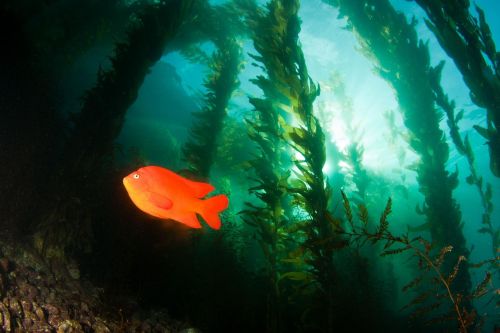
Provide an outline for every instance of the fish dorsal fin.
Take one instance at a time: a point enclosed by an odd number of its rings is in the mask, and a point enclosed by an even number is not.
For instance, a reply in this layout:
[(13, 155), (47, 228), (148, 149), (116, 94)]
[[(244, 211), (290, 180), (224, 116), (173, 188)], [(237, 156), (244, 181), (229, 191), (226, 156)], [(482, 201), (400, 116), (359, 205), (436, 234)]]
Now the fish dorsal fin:
[(173, 202), (171, 200), (164, 196), (153, 192), (149, 192), (148, 200), (154, 205), (159, 208), (165, 209), (169, 209), (173, 206)]
[(195, 197), (198, 198), (202, 198), (206, 196), (206, 195), (216, 189), (215, 188), (215, 187), (210, 184), (202, 182), (198, 182), (183, 178), (184, 183), (193, 191)]

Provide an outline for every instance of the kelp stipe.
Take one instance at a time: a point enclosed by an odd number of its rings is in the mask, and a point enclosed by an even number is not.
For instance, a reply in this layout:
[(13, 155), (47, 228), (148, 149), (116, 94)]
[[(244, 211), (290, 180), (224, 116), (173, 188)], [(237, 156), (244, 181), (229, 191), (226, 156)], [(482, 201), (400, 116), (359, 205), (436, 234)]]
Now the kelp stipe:
[[(329, 193), (322, 171), (326, 159), (325, 154), (324, 135), (320, 125), (313, 113), (313, 103), (320, 90), (309, 77), (304, 57), (298, 39), (300, 28), (300, 21), (297, 15), (299, 1), (274, 1), (270, 2), (268, 6), (273, 34), (266, 33), (259, 36), (268, 36), (267, 44), (254, 44), (260, 55), (254, 58), (263, 63), (272, 85), (277, 93), (273, 98), (273, 103), (284, 116), (277, 118), (284, 131), (284, 136), (296, 154), (300, 155), (294, 162), (296, 169), (296, 178), (291, 182), (292, 186), (288, 190), (295, 198), (294, 203), (303, 213), (302, 221), (298, 222), (298, 231), (302, 230), (305, 240), (301, 246), (302, 256), (309, 265), (310, 269), (286, 273), (282, 278), (293, 280), (306, 286), (316, 282), (320, 287), (321, 299), (324, 306), (321, 312), (327, 317), (323, 329), (329, 332), (334, 330), (334, 304), (333, 286), (335, 279), (335, 270), (332, 260), (333, 250), (346, 244), (334, 234), (327, 209)], [(288, 124), (293, 120), (299, 124), (295, 127)]]
[(346, 148), (342, 155), (343, 161), (350, 166), (348, 173), (352, 182), (356, 186), (356, 191), (349, 192), (351, 195), (355, 195), (357, 200), (366, 204), (366, 200), (367, 188), (371, 180), (366, 169), (363, 164), (364, 147), (361, 142), (362, 134), (360, 127), (354, 124), (354, 118), (353, 101), (346, 93), (346, 88), (340, 73), (334, 71), (330, 83), (332, 87), (333, 94), (340, 105), (341, 115), (345, 122), (346, 130), (346, 135), (349, 136), (350, 142)]
[(162, 1), (154, 5), (147, 5), (129, 31), (125, 42), (117, 43), (111, 61), (112, 69), (99, 72), (96, 85), (84, 95), (82, 110), (74, 118), (74, 126), (65, 145), (62, 158), (63, 164), (55, 186), (58, 196), (50, 210), (39, 225), (35, 234), (35, 244), (40, 251), (63, 257), (66, 249), (77, 250), (88, 247), (91, 241), (90, 233), (92, 220), (89, 213), (97, 205), (95, 193), (101, 193), (100, 188), (109, 168), (110, 158), (113, 154), (115, 140), (121, 129), (126, 111), (136, 98), (140, 87), (150, 68), (160, 59), (167, 44), (172, 41), (181, 25), (191, 17), (192, 0)]
[(205, 79), (204, 85), (208, 91), (204, 94), (202, 110), (194, 114), (196, 119), (191, 129), (190, 138), (183, 148), (183, 153), (188, 164), (189, 170), (196, 175), (205, 179), (209, 176), (210, 169), (214, 161), (217, 148), (217, 139), (222, 129), (227, 112), (228, 104), (233, 93), (239, 85), (238, 76), (242, 67), (241, 52), (241, 48), (234, 38), (226, 37), (216, 44), (218, 49), (210, 59), (208, 64), (210, 72)]
[[(404, 123), (409, 132), (409, 145), (420, 157), (414, 167), (419, 185), (419, 189), (426, 199), (420, 211), (425, 214), (433, 242), (439, 247), (452, 245), (455, 250), (447, 259), (443, 265), (444, 271), (449, 273), (453, 270), (454, 264), (460, 256), (468, 256), (469, 251), (466, 246), (461, 224), (461, 211), (452, 196), (452, 191), (458, 184), (456, 173), (450, 175), (445, 166), (448, 156), (448, 147), (444, 139), (444, 134), (439, 127), (440, 117), (436, 111), (433, 92), (426, 74), (431, 70), (428, 49), (424, 43), (419, 41), (414, 26), (416, 22), (407, 22), (404, 14), (397, 12), (387, 0), (365, 0), (361, 1), (327, 0), (332, 5), (339, 8), (341, 17), (347, 17), (348, 25), (357, 35), (365, 53), (374, 61), (381, 77), (394, 87), (397, 99), (404, 116)], [(470, 277), (466, 264), (456, 277), (455, 290), (467, 294), (471, 287)], [(412, 61), (407, 61), (410, 54)]]
[[(417, 276), (403, 286), (402, 291), (407, 292), (416, 291), (417, 295), (401, 309), (413, 309), (410, 315), (411, 320), (422, 316), (426, 318), (424, 324), (435, 327), (450, 322), (454, 322), (457, 329), (460, 333), (467, 333), (473, 329), (480, 330), (484, 318), (479, 318), (475, 309), (469, 309), (467, 303), (489, 294), (494, 297), (498, 294), (498, 289), (494, 289), (491, 284), (492, 274), (487, 271), (481, 282), (477, 284), (473, 290), (465, 294), (454, 290), (453, 285), (455, 280), (467, 259), (463, 256), (458, 257), (451, 271), (446, 270), (443, 264), (447, 255), (453, 251), (453, 247), (449, 245), (439, 248), (420, 236), (412, 238), (407, 234), (395, 235), (389, 230), (389, 216), (392, 211), (392, 199), (388, 199), (386, 206), (380, 217), (378, 226), (372, 231), (368, 223), (368, 213), (362, 208), (357, 220), (352, 213), (351, 204), (344, 192), (342, 192), (343, 204), (348, 223), (347, 227), (337, 226), (337, 232), (345, 236), (352, 243), (362, 246), (369, 242), (373, 245), (379, 243), (383, 244), (382, 256), (389, 256), (409, 252), (413, 253), (412, 257), (416, 258), (418, 271)], [(487, 263), (497, 267), (500, 263), (500, 257), (496, 257), (471, 266), (480, 267)]]
[(425, 21), (429, 28), (435, 35), (441, 46), (452, 59), (462, 75), (470, 91), (470, 97), (475, 104), (487, 110), (487, 128), (475, 126), (476, 130), (486, 139), (489, 146), (490, 160), (490, 168), (495, 177), (500, 177), (500, 57), (492, 37), (491, 32), (482, 9), (475, 5), (479, 17), (479, 21), (469, 12), (470, 2), (455, 0), (414, 0), (426, 13), (429, 19)]
[(255, 11), (246, 10), (247, 18), (247, 23), (253, 31), (252, 37), (255, 49), (260, 54), (251, 56), (261, 63), (265, 73), (252, 80), (264, 93), (264, 98), (250, 98), (250, 102), (254, 108), (254, 114), (247, 119), (248, 133), (250, 137), (258, 146), (258, 155), (248, 163), (255, 173), (257, 185), (248, 190), (264, 204), (264, 207), (247, 201), (247, 208), (242, 212), (244, 221), (255, 228), (257, 232), (257, 239), (264, 255), (266, 264), (265, 273), (270, 282), (266, 305), (267, 309), (266, 328), (268, 332), (284, 332), (285, 328), (282, 320), (281, 313), (285, 303), (282, 298), (282, 279), (288, 276), (284, 269), (283, 261), (294, 242), (287, 228), (290, 224), (290, 200), (287, 190), (290, 173), (287, 169), (289, 165), (290, 156), (283, 138), (285, 130), (280, 120), (286, 115), (277, 101), (287, 97), (283, 95), (283, 82), (278, 79), (281, 71), (280, 62), (277, 55), (282, 49), (287, 32), (285, 28), (288, 17), (280, 1), (272, 1), (265, 8), (259, 8)]
[(492, 199), (493, 195), (492, 185), (489, 183), (484, 184), (483, 177), (479, 175), (475, 165), (475, 156), (467, 134), (463, 140), (460, 134), (458, 122), (462, 119), (464, 111), (462, 110), (455, 116), (455, 102), (449, 99), (441, 87), (440, 82), (442, 69), (444, 65), (444, 60), (429, 72), (429, 79), (434, 92), (437, 105), (445, 112), (450, 133), (450, 136), (459, 154), (463, 155), (466, 159), (469, 167), (470, 174), (466, 179), (467, 183), (476, 187), (479, 193), (483, 209), (483, 213), (481, 219), (482, 226), (478, 232), (489, 234), (492, 240), (492, 252), (495, 257), (500, 249), (500, 228), (495, 228), (491, 220), (491, 216), (494, 208)]

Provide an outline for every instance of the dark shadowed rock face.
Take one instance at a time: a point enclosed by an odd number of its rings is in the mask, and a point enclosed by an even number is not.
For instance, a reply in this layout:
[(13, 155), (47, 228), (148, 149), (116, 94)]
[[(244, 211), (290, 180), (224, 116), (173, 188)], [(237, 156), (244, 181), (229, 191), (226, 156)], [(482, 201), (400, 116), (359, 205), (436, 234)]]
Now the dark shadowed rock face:
[(142, 311), (137, 304), (132, 300), (122, 307), (115, 305), (106, 304), (103, 290), (94, 286), (82, 278), (75, 263), (66, 263), (46, 262), (27, 247), (16, 243), (0, 241), (0, 332), (55, 332), (59, 333), (68, 332), (180, 332), (189, 329), (187, 325), (170, 319), (166, 311)]

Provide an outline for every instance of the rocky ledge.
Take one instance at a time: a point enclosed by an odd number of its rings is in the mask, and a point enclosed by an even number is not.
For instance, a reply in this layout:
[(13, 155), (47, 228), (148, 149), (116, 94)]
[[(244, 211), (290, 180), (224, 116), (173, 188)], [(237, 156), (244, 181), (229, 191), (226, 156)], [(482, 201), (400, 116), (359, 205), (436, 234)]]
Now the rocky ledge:
[(80, 276), (77, 266), (70, 263), (58, 264), (54, 261), (49, 263), (27, 247), (16, 243), (0, 241), (0, 332), (55, 332), (59, 333), (74, 332), (199, 332), (186, 324), (171, 319), (165, 311), (142, 311), (137, 303), (131, 302), (126, 306), (127, 311), (106, 303), (103, 290), (94, 286)]

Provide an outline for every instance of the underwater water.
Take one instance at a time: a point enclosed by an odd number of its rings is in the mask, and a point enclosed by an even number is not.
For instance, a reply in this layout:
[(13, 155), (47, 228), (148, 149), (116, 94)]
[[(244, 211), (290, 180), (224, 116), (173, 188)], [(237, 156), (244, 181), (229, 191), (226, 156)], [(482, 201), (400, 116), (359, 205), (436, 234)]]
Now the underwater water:
[(497, 332), (500, 328), (500, 50), (500, 3), (494, 1), (424, 0), (226, 0), (86, 0), (22, 1), (6, 0), (0, 4), (1, 40), (0, 99), (0, 332)]

